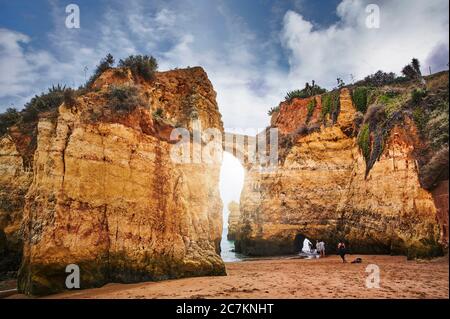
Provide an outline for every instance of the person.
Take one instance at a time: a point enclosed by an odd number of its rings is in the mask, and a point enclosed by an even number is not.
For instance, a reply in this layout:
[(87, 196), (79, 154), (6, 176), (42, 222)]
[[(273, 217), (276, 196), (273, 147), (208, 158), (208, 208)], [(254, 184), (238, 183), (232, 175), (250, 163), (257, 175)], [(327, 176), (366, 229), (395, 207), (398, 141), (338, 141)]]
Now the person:
[(312, 243), (306, 238), (305, 237), (303, 244), (302, 252), (308, 254), (312, 253), (311, 252)]
[(325, 243), (322, 241), (317, 241), (316, 246), (317, 251), (320, 255), (320, 257), (325, 257)]
[(342, 258), (343, 262), (344, 263), (348, 262), (345, 259), (346, 250), (346, 246), (344, 242), (342, 241), (340, 241), (337, 248), (338, 249), (338, 253), (341, 258)]

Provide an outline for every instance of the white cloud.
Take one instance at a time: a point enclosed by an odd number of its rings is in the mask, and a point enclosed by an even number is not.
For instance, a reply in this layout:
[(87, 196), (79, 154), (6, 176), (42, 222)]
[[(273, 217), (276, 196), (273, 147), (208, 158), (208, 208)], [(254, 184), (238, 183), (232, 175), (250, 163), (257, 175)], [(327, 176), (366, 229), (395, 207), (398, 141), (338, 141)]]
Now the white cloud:
[[(449, 4), (447, 0), (426, 1), (377, 1), (381, 14), (381, 23), (379, 29), (370, 29), (366, 27), (365, 22), (367, 15), (365, 11), (366, 6), (374, 1), (366, 0), (343, 0), (336, 9), (339, 20), (336, 24), (324, 29), (317, 29), (299, 13), (290, 11), (285, 14), (281, 39), (283, 44), (290, 52), (289, 60), (291, 68), (289, 78), (293, 81), (305, 82), (314, 79), (319, 83), (329, 87), (335, 85), (335, 78), (340, 77), (349, 82), (350, 73), (359, 79), (380, 69), (400, 73), (402, 67), (415, 57), (423, 62), (427, 62), (427, 58), (439, 43), (441, 48), (448, 47), (449, 27), (448, 8)], [(423, 65), (423, 69), (428, 69), (428, 65)]]
[(8, 107), (12, 104), (19, 109), (31, 96), (44, 90), (43, 80), (44, 78), (46, 83), (61, 79), (61, 73), (64, 69), (64, 64), (59, 63), (52, 54), (44, 50), (34, 50), (30, 48), (31, 39), (25, 34), (7, 29), (0, 29), (0, 70), (0, 100), (11, 102), (2, 107)]

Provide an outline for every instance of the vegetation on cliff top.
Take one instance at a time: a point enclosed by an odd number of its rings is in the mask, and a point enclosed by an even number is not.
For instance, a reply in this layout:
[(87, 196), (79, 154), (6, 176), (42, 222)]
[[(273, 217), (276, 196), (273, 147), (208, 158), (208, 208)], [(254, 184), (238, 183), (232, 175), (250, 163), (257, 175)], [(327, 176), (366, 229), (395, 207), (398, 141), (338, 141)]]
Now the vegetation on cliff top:
[[(77, 97), (85, 94), (91, 92), (93, 83), (107, 70), (113, 68), (115, 62), (112, 55), (109, 54), (99, 62), (93, 74), (85, 84), (77, 89), (68, 88), (59, 84), (48, 89), (48, 91), (35, 96), (30, 101), (25, 104), (23, 109), (19, 111), (14, 108), (8, 108), (5, 112), (0, 114), (0, 137), (9, 132), (12, 127), (15, 127), (17, 132), (21, 135), (20, 139), (28, 145), (22, 147), (19, 151), (24, 159), (25, 166), (31, 168), (32, 159), (36, 145), (37, 127), (38, 120), (42, 116), (52, 119), (56, 118), (58, 107), (63, 103), (70, 108), (75, 107)], [(129, 68), (135, 78), (140, 77), (146, 80), (152, 80), (157, 69), (158, 65), (155, 57), (144, 55), (131, 56), (118, 62), (121, 68)], [(111, 99), (109, 102), (110, 106), (117, 111), (122, 112), (132, 110), (137, 104), (136, 90), (116, 87), (110, 92)]]
[(305, 88), (301, 90), (297, 90), (291, 91), (286, 94), (285, 100), (286, 102), (290, 102), (295, 98), (306, 98), (325, 93), (327, 90), (323, 88), (316, 84), (314, 80), (313, 80), (311, 85), (308, 83), (305, 84)]
[(154, 75), (158, 67), (158, 64), (156, 60), (153, 56), (141, 55), (132, 55), (124, 60), (120, 60), (118, 66), (122, 68), (129, 68), (135, 77), (141, 76), (145, 80), (154, 80)]
[[(422, 146), (417, 146), (414, 152), (419, 164), (419, 177), (424, 188), (432, 188), (440, 180), (448, 178), (448, 167), (448, 112), (448, 72), (428, 77), (427, 83), (420, 72), (420, 62), (414, 58), (411, 63), (403, 68), (404, 77), (399, 79), (392, 73), (385, 73), (380, 71), (352, 87), (352, 99), (358, 111), (355, 117), (355, 128), (359, 130), (357, 141), (366, 162), (366, 177), (382, 153), (386, 140), (389, 136), (390, 130), (396, 125), (404, 125), (406, 118), (412, 118), (418, 129), (421, 137), (424, 142)], [(406, 83), (407, 86), (398, 86), (399, 83)], [(447, 149), (447, 157), (443, 155)], [(362, 121), (360, 115), (364, 115)]]
[[(0, 136), (6, 134), (9, 128), (18, 124), (22, 129), (25, 124), (35, 128), (40, 115), (46, 113), (50, 114), (54, 113), (63, 102), (69, 107), (73, 107), (76, 103), (76, 98), (81, 95), (89, 92), (94, 82), (100, 77), (103, 72), (114, 67), (115, 60), (111, 54), (107, 54), (98, 64), (93, 74), (85, 84), (77, 89), (68, 88), (59, 84), (48, 89), (48, 91), (35, 96), (28, 102), (24, 106), (23, 110), (19, 111), (13, 108), (8, 108), (5, 113), (0, 114)], [(119, 61), (119, 67), (124, 68), (129, 68), (135, 77), (141, 77), (146, 80), (153, 79), (158, 66), (156, 59), (154, 57), (145, 55), (132, 55), (124, 59)], [(119, 91), (117, 91), (116, 98)]]

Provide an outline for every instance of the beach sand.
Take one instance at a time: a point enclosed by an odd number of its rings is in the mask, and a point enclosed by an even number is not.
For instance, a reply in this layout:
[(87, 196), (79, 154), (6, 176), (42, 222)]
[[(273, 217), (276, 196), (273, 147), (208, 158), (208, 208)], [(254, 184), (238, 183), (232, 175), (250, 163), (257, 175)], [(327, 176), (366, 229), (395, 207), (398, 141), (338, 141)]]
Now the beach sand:
[[(228, 276), (187, 278), (183, 279), (131, 284), (109, 284), (101, 288), (68, 292), (45, 297), (49, 298), (160, 298), (318, 298), (449, 298), (449, 269), (448, 256), (428, 261), (407, 261), (406, 257), (396, 256), (348, 256), (348, 260), (352, 260), (357, 257), (362, 257), (363, 261), (361, 264), (342, 263), (338, 256), (331, 256), (326, 258), (310, 260), (300, 259), (264, 259), (230, 263), (226, 264)], [(366, 288), (366, 279), (368, 275), (366, 268), (370, 263), (378, 266), (380, 270), (380, 288)], [(16, 295), (9, 298), (19, 298), (24, 296)]]

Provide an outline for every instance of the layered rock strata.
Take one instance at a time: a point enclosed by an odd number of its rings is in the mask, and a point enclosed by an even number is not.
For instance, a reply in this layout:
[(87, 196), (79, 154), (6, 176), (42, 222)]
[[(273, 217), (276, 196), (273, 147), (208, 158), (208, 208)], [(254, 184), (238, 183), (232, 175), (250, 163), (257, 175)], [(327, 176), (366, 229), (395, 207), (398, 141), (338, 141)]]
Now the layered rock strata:
[[(170, 132), (176, 126), (190, 127), (193, 112), (202, 126), (223, 130), (213, 88), (204, 71), (200, 67), (159, 73), (152, 82), (134, 79), (128, 71), (108, 70), (94, 84), (94, 91), (78, 98), (74, 107), (61, 105), (56, 119), (41, 119), (38, 125), (37, 148), (34, 156), (33, 181), (26, 197), (23, 222), (24, 236), (23, 260), (19, 275), (19, 291), (29, 294), (47, 294), (65, 289), (66, 266), (72, 263), (80, 267), (81, 288), (100, 286), (108, 282), (130, 282), (196, 276), (225, 274), (225, 267), (219, 255), (222, 226), (222, 205), (218, 189), (220, 164), (176, 163), (171, 158)], [(138, 85), (140, 96), (145, 103), (127, 114), (117, 114), (108, 107), (104, 94), (113, 85)]]
[[(343, 89), (340, 94), (340, 112), (336, 122), (323, 121), (319, 131), (297, 137), (280, 166), (272, 172), (262, 172), (256, 166), (247, 172), (240, 204), (241, 215), (236, 240), (236, 251), (251, 255), (276, 255), (299, 252), (299, 243), (305, 237), (324, 240), (332, 252), (338, 240), (346, 240), (353, 253), (393, 253), (405, 254), (411, 257), (424, 256), (433, 256), (441, 254), (440, 231), (436, 215), (436, 206), (431, 193), (421, 188), (418, 177), (418, 169), (413, 154), (418, 135), (414, 123), (408, 119), (391, 130), (381, 156), (366, 178), (364, 158), (352, 133), (355, 110), (349, 90)], [(273, 123), (284, 134), (292, 133), (300, 125), (319, 121), (321, 102), (317, 103), (316, 109), (308, 119), (305, 107), (307, 101), (296, 99), (290, 104), (283, 104)]]

